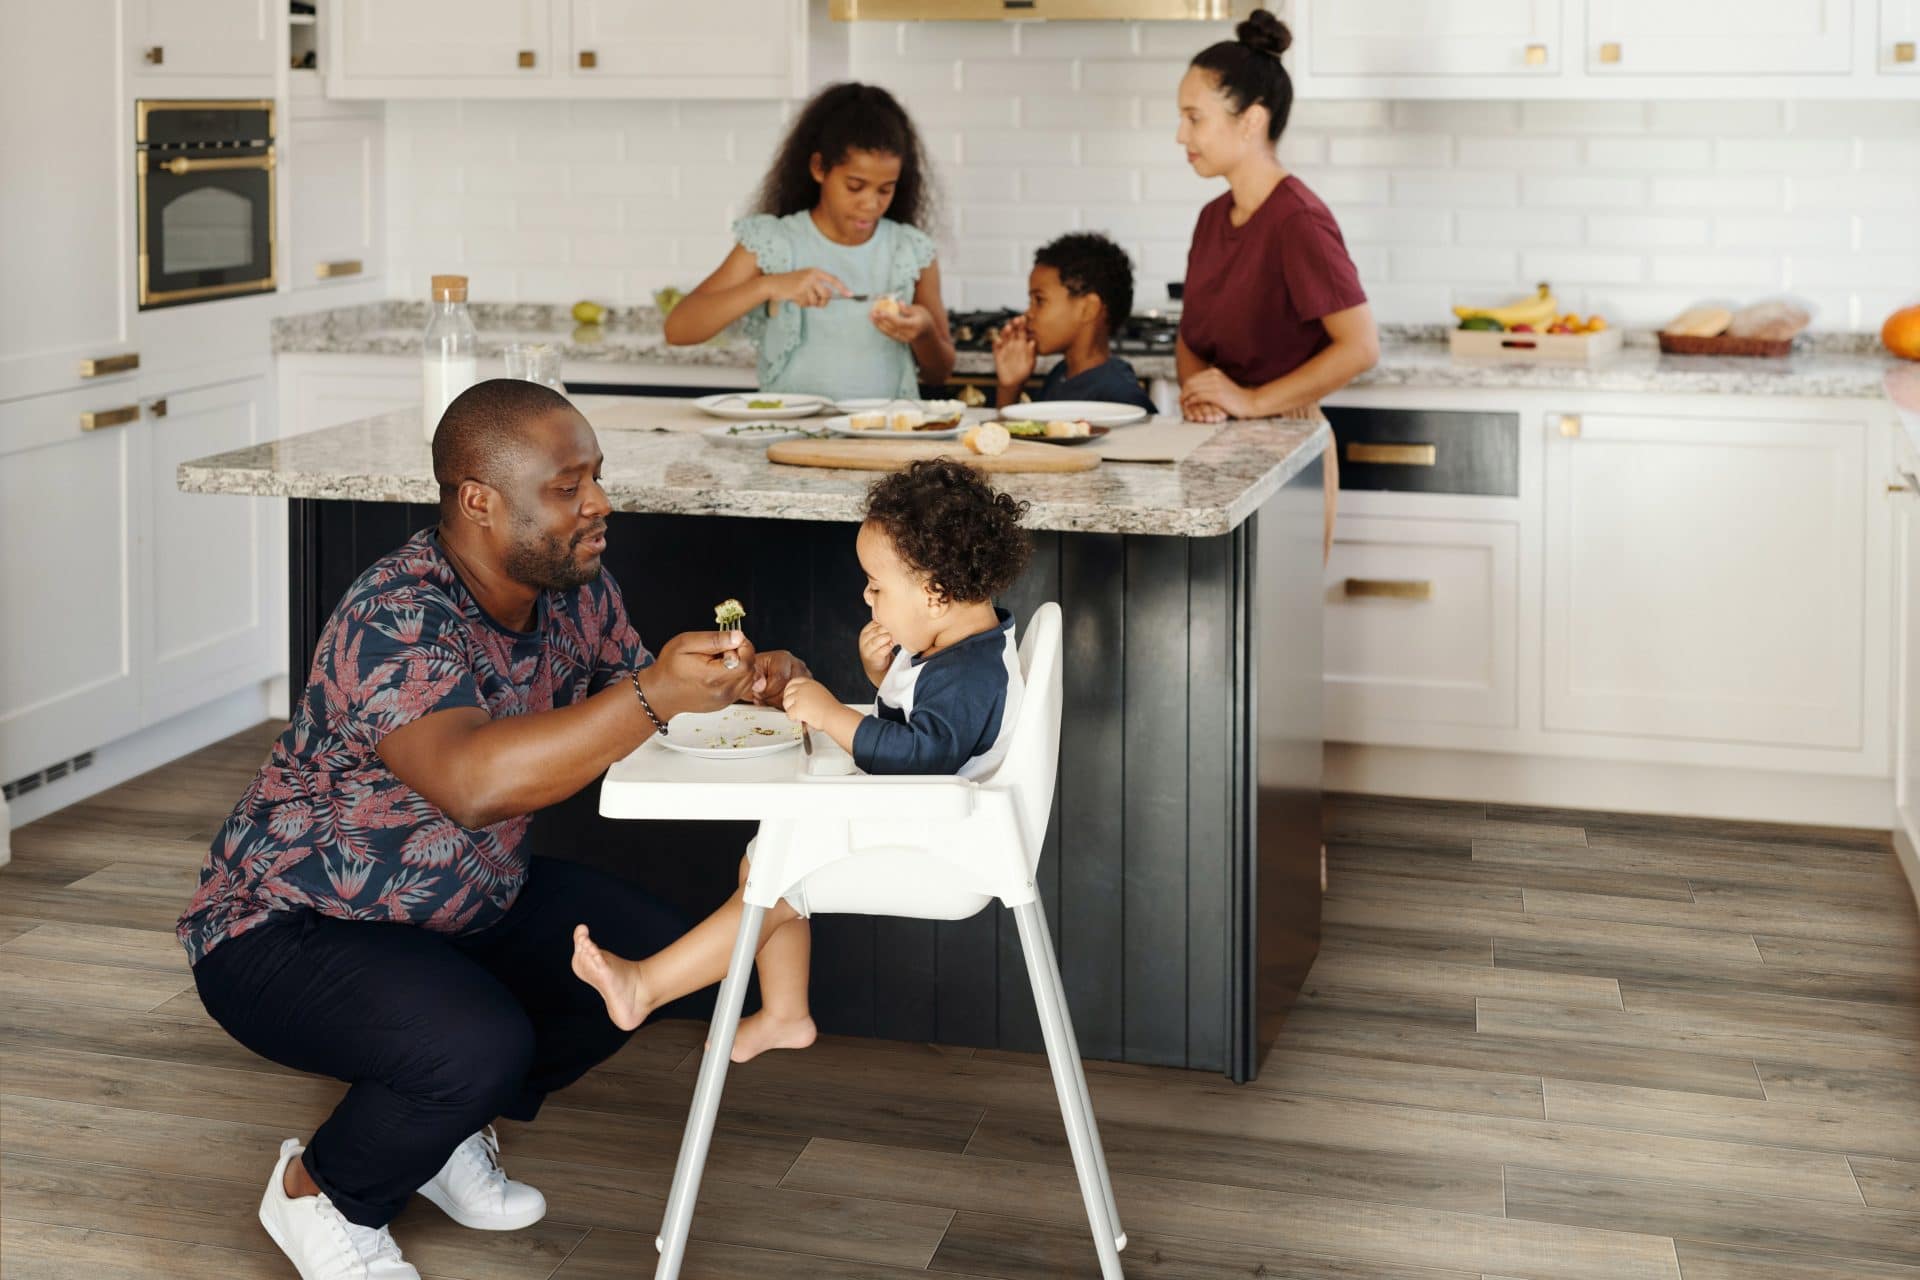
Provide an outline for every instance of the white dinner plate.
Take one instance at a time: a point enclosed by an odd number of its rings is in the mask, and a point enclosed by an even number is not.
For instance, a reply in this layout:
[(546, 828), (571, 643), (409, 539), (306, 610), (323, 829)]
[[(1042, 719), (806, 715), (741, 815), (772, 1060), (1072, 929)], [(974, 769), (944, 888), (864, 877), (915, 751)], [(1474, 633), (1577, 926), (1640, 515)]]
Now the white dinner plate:
[(1052, 401), (1017, 404), (1000, 409), (998, 416), (1005, 421), (1031, 420), (1044, 422), (1057, 420), (1086, 421), (1091, 425), (1112, 427), (1132, 424), (1146, 420), (1150, 416), (1149, 412), (1134, 405), (1115, 402), (1077, 401)]
[[(735, 421), (791, 420), (812, 416), (831, 406), (831, 401), (820, 395), (773, 392), (736, 392), (704, 396), (692, 401), (694, 406), (710, 416)], [(762, 407), (753, 407), (756, 402)]]
[(901, 432), (885, 428), (874, 430), (855, 430), (850, 425), (851, 415), (839, 415), (824, 420), (820, 425), (833, 434), (850, 438), (903, 440), (952, 440), (959, 437), (967, 424), (963, 422), (949, 427)]
[(782, 423), (759, 421), (758, 422), (718, 423), (701, 430), (700, 434), (725, 444), (763, 445), (793, 439), (818, 437), (824, 434), (820, 429)]
[(668, 723), (668, 734), (654, 736), (663, 747), (682, 753), (711, 759), (743, 759), (767, 755), (793, 748), (801, 743), (801, 725), (790, 720), (780, 708), (753, 706), (732, 706), (713, 712), (676, 714)]

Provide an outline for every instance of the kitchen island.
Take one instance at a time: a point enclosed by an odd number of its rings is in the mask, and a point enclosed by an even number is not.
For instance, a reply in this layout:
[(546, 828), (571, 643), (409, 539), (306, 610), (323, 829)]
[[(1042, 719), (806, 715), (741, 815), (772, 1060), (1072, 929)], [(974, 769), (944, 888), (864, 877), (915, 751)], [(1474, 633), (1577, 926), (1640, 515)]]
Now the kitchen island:
[[(1035, 558), (1005, 603), (1021, 620), (1050, 598), (1065, 610), (1065, 711), (1057, 798), (1039, 873), (1082, 1052), (1089, 1057), (1219, 1071), (1250, 1080), (1304, 979), (1318, 946), (1320, 887), (1321, 457), (1332, 437), (1319, 421), (1228, 424), (1179, 463), (1106, 463), (1085, 474), (996, 476), (1002, 489), (1029, 503)], [(867, 695), (853, 640), (867, 618), (852, 536), (872, 474), (773, 465), (760, 448), (710, 439), (692, 429), (623, 430), (620, 402), (590, 398), (580, 407), (598, 425), (613, 516), (605, 559), (647, 641), (710, 626), (714, 600), (738, 596), (757, 646), (795, 650), (846, 701)], [(436, 518), (437, 491), (415, 409), (182, 464), (177, 482), (189, 492), (290, 498), (290, 664), (304, 676), (320, 629), (346, 587), (367, 565)], [(995, 908), (955, 923), (825, 916), (816, 923), (814, 1009), (823, 1031), (1037, 1051), (1040, 1034), (1010, 917)], [(541, 817), (548, 846), (636, 877), (693, 916), (711, 909), (729, 893), (749, 829), (731, 824), (605, 824), (592, 812), (597, 786)]]

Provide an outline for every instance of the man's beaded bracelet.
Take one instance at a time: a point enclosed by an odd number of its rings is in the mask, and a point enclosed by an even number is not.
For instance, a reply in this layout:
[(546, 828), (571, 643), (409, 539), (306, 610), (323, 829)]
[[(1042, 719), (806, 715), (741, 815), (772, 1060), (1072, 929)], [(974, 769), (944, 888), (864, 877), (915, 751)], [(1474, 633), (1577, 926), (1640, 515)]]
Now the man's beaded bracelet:
[(640, 668), (635, 668), (631, 674), (632, 686), (645, 713), (652, 722), (659, 734), (667, 735), (669, 731), (667, 725), (652, 707), (640, 682)]

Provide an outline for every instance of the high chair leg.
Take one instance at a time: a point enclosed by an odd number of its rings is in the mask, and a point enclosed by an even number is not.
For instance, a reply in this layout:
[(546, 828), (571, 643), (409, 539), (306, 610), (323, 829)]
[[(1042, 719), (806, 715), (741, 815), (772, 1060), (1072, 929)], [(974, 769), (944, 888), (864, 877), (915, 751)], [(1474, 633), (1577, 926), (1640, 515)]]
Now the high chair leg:
[(1086, 1127), (1117, 1251), (1124, 1251), (1127, 1245), (1127, 1237), (1119, 1216), (1082, 1060), (1066, 1005), (1064, 985), (1044, 911), (1040, 909), (1035, 912), (1035, 930), (1043, 945), (1042, 950), (1048, 964), (1054, 989), (1058, 994), (1062, 1025), (1073, 1075), (1081, 1098)]
[(726, 977), (721, 984), (696, 1087), (656, 1247), (660, 1254), (654, 1280), (677, 1280), (684, 1256), (691, 1222), (743, 1004), (747, 982), (753, 968), (765, 908), (743, 903), (740, 923)]
[(1037, 900), (1013, 908), (1071, 1152), (1100, 1263), (1102, 1280), (1125, 1280), (1116, 1243), (1119, 1230), (1109, 1211), (1110, 1195), (1102, 1174), (1103, 1159), (1075, 1056), (1071, 1030), (1058, 973), (1050, 958), (1051, 949), (1041, 904)]

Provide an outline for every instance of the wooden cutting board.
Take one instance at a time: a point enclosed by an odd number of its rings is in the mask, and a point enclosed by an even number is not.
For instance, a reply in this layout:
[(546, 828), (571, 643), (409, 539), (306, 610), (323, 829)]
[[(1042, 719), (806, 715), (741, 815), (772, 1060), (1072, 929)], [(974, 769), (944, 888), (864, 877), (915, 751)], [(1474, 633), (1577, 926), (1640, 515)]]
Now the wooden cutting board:
[(785, 441), (768, 446), (768, 460), (789, 465), (859, 470), (886, 471), (899, 470), (914, 461), (948, 456), (989, 472), (1041, 472), (1064, 473), (1092, 470), (1101, 459), (1086, 446), (1061, 446), (1012, 441), (1004, 454), (989, 456), (975, 454), (959, 441), (938, 441), (843, 439)]

